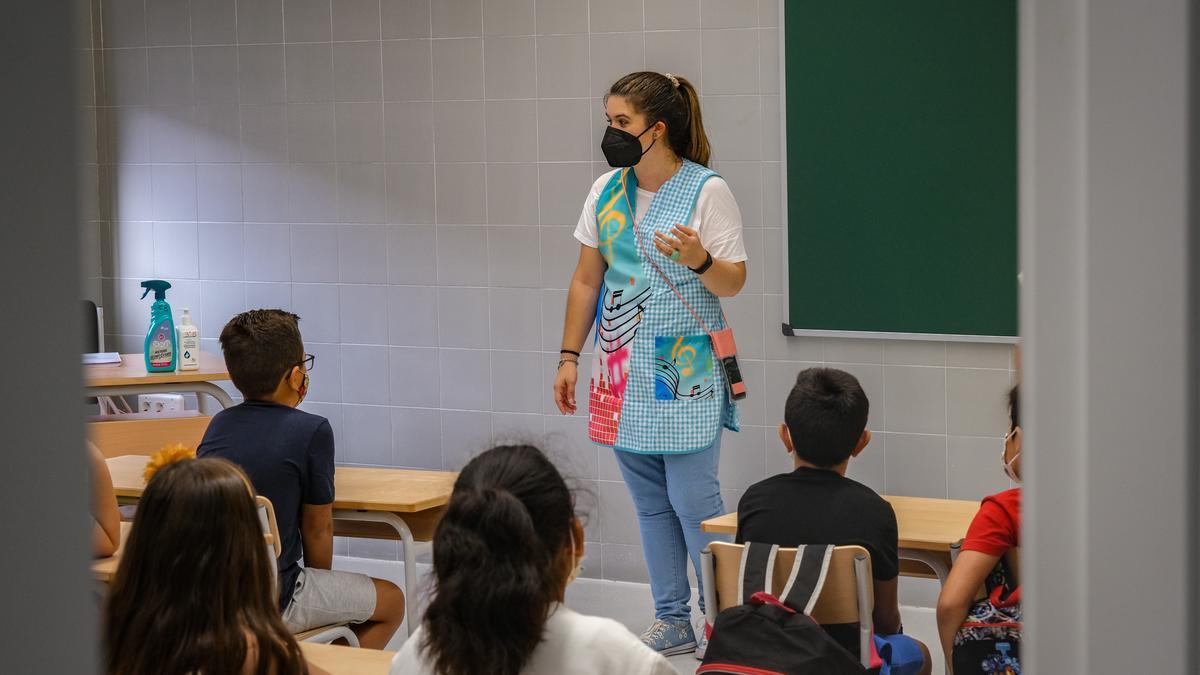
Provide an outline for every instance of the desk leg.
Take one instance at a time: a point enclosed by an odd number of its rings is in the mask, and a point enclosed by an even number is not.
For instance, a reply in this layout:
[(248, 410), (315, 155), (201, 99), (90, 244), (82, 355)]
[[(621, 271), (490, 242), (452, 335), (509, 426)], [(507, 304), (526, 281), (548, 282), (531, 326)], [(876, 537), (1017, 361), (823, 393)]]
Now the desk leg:
[(338, 509), (333, 512), (334, 519), (353, 521), (370, 521), (386, 523), (395, 529), (400, 536), (403, 546), (405, 583), (404, 588), (407, 619), (405, 623), (406, 635), (411, 635), (419, 618), (417, 612), (418, 578), (416, 570), (415, 551), (415, 541), (408, 524), (396, 513)]
[(918, 549), (905, 548), (901, 547), (898, 551), (898, 557), (905, 559), (917, 561), (927, 566), (934, 572), (938, 579), (940, 585), (944, 585), (949, 574), (949, 570), (941, 556), (931, 552)]
[(210, 405), (205, 394), (212, 397), (220, 406), (223, 410), (233, 406), (233, 401), (229, 394), (219, 386), (211, 382), (195, 383), (195, 392), (197, 397), (198, 407), (200, 413), (206, 415), (210, 414)]

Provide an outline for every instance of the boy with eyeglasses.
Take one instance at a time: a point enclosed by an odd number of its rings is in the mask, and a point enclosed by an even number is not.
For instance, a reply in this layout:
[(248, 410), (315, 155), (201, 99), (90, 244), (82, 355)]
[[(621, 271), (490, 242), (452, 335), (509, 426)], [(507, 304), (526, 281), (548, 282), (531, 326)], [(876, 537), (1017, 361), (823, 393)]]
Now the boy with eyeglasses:
[(279, 558), (279, 602), (285, 625), (294, 633), (332, 624), (350, 623), (362, 646), (383, 649), (404, 619), (404, 593), (393, 583), (359, 574), (331, 570), (333, 554), (332, 504), (334, 497), (334, 437), (327, 419), (298, 409), (307, 394), (315, 357), (305, 354), (296, 315), (279, 309), (260, 309), (240, 313), (225, 325), (219, 337), (228, 371), (245, 402), (214, 415), (196, 455), (222, 457), (240, 466), (250, 478), (256, 491), (273, 503), (283, 551)]

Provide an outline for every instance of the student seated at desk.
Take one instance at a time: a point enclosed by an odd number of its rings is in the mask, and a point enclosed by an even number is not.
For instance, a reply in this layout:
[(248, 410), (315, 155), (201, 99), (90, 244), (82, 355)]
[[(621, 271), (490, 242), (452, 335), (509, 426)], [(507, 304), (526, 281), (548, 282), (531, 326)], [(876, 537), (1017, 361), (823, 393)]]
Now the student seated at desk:
[[(1019, 486), (984, 498), (979, 509), (970, 526), (938, 599), (937, 616), (940, 637), (947, 660), (951, 657), (955, 635), (965, 619), (977, 593), (1001, 560), (1013, 549), (1019, 547), (1021, 523), (1021, 489)], [(1010, 431), (1004, 437), (1001, 457), (1004, 471), (1013, 482), (1021, 483), (1022, 430), (1019, 424), (1019, 390), (1015, 385), (1009, 392)], [(1010, 583), (1020, 579), (1008, 578)]]
[(94, 444), (87, 442), (91, 471), (93, 530), (92, 539), (93, 555), (98, 558), (112, 556), (120, 547), (120, 528), (121, 518), (112, 483), (111, 475), (104, 457)]
[(502, 446), (486, 451), (468, 463), (461, 472), (432, 544), (436, 589), (421, 626), (408, 639), (394, 661), (403, 675), (560, 675), (672, 675), (676, 670), (623, 626), (610, 619), (580, 615), (563, 605), (566, 587), (580, 572), (584, 551), (584, 530), (574, 511), (574, 498), (558, 471), (539, 449), (529, 446)]
[[(926, 646), (902, 632), (897, 590), (899, 567), (897, 525), (893, 507), (871, 489), (844, 476), (850, 459), (859, 455), (871, 441), (871, 432), (865, 428), (870, 404), (857, 378), (843, 371), (826, 368), (812, 368), (800, 372), (785, 405), (785, 423), (779, 426), (779, 438), (796, 467), (792, 472), (774, 476), (749, 487), (738, 505), (737, 542), (751, 541), (790, 547), (806, 544), (860, 545), (869, 551), (874, 579), (874, 604), (873, 618), (877, 649), (890, 666), (892, 675), (929, 674), (932, 665)], [(857, 653), (857, 635), (842, 636), (831, 630), (834, 637)]]
[(330, 570), (333, 556), (334, 438), (328, 419), (296, 409), (308, 391), (314, 357), (305, 355), (296, 315), (277, 309), (245, 311), (229, 321), (220, 334), (220, 341), (229, 375), (246, 402), (215, 414), (197, 451), (199, 457), (222, 457), (240, 466), (250, 478), (256, 491), (273, 503), (284, 549), (279, 559), (279, 604), (285, 624), (293, 633), (331, 624), (350, 622), (363, 647), (383, 649), (404, 619), (404, 594), (394, 583), (355, 573)]
[(219, 459), (184, 459), (158, 468), (148, 482), (110, 590), (103, 624), (105, 672), (114, 675), (155, 675), (162, 673), (291, 675), (322, 672), (307, 668), (297, 643), (282, 623), (273, 591), (268, 550), (249, 480), (233, 464)]

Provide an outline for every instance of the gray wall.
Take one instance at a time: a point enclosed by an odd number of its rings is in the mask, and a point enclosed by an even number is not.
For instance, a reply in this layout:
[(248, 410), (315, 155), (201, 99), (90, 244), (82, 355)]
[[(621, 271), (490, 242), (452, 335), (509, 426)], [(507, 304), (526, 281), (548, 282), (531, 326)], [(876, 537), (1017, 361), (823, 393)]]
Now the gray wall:
[[(597, 500), (590, 500), (588, 575), (637, 581), (646, 575), (632, 507), (612, 457), (586, 442), (584, 416), (564, 419), (554, 412), (550, 389), (559, 343), (565, 291), (579, 249), (571, 234), (591, 179), (607, 169), (597, 145), (604, 125), (600, 96), (619, 75), (642, 68), (683, 74), (699, 85), (716, 168), (732, 185), (745, 221), (750, 274), (745, 292), (724, 304), (736, 329), (751, 397), (743, 407), (745, 430), (725, 437), (721, 476), (729, 509), (749, 484), (788, 467), (773, 430), (795, 372), (814, 363), (836, 364), (858, 374), (872, 400), (875, 440), (851, 473), (880, 492), (973, 499), (1008, 486), (996, 457), (1006, 425), (1003, 397), (1012, 378), (1010, 349), (1000, 346), (784, 338), (778, 78), (779, 2), (748, 0), (485, 0), (204, 0), (104, 0), (99, 155), (104, 166), (103, 264), (109, 340), (123, 351), (140, 351), (149, 306), (138, 301), (138, 281), (159, 275), (173, 281), (172, 307), (191, 307), (210, 351), (225, 320), (245, 307), (282, 306), (300, 314), (309, 350), (318, 356), (308, 408), (332, 419), (340, 462), (452, 469), (492, 441), (518, 433), (546, 441)], [(341, 553), (393, 558), (397, 547), (389, 542), (338, 542)]]
[(83, 298), (103, 305), (101, 250), (102, 221), (100, 173), (98, 150), (98, 107), (101, 103), (96, 85), (101, 41), (99, 14), (99, 0), (72, 0), (71, 4), (75, 13), (73, 55), (72, 63), (76, 85), (77, 137), (77, 210), (80, 229), (80, 273)]
[(0, 350), (6, 355), (0, 404), (4, 467), (0, 474), (0, 532), (4, 553), (0, 558), (0, 595), (3, 599), (3, 615), (0, 619), (0, 669), (7, 673), (95, 673), (97, 616), (88, 565), (90, 561), (87, 470), (81, 420), (74, 415), (81, 397), (79, 297), (80, 291), (76, 143), (78, 125), (74, 79), (78, 41), (73, 41), (75, 3), (30, 0), (5, 3), (6, 19), (0, 26), (0, 88), (20, 93), (22, 104), (6, 105), (0, 112), (0, 125), (6, 132), (0, 179), (0, 282), (9, 292), (0, 295), (0, 315), (6, 328), (0, 336)]
[(1022, 256), (1026, 272), (1021, 312), (1027, 347), (1025, 354), (1027, 445), (1024, 532), (1028, 671), (1040, 673), (1195, 673), (1196, 595), (1195, 505), (1197, 440), (1196, 362), (1198, 297), (1194, 288), (1200, 192), (1195, 88), (1198, 82), (1196, 3), (1180, 0), (1128, 3), (1117, 0), (1071, 0), (1063, 3), (1022, 2)]

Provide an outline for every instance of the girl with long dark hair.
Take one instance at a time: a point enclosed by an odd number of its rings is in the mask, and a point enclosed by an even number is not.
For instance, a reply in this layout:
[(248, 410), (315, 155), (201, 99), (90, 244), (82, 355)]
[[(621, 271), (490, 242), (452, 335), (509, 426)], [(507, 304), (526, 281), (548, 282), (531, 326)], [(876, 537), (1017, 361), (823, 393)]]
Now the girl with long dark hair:
[(297, 643), (282, 624), (268, 551), (248, 479), (236, 466), (222, 459), (187, 459), (167, 464), (153, 473), (144, 492), (107, 601), (103, 631), (105, 671), (113, 675), (150, 675), (167, 674), (210, 675), (244, 674), (288, 675), (309, 673)]
[(610, 619), (580, 615), (562, 605), (566, 587), (578, 573), (584, 552), (583, 527), (575, 514), (572, 493), (555, 467), (539, 449), (524, 445), (496, 447), (477, 456), (463, 468), (432, 544), (436, 588), (422, 624), (406, 643), (395, 659), (404, 675), (558, 675), (565, 672), (580, 675), (669, 675), (675, 672), (665, 659), (646, 647), (622, 625)]

